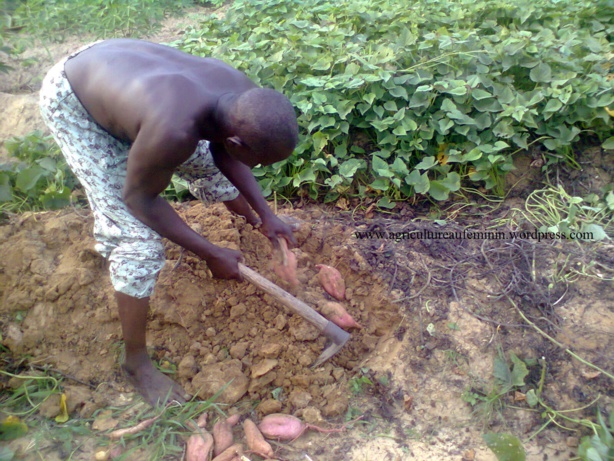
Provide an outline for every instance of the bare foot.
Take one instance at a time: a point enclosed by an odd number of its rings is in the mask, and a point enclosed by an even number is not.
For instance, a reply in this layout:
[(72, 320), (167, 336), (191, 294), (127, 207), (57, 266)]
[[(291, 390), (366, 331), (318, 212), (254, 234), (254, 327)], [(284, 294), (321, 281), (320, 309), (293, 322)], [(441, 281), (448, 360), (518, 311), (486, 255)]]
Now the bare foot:
[(145, 400), (152, 406), (163, 405), (169, 402), (176, 401), (184, 404), (188, 396), (181, 386), (159, 371), (153, 365), (150, 360), (142, 362), (135, 366), (131, 366), (124, 364), (122, 368), (128, 381), (132, 384)]

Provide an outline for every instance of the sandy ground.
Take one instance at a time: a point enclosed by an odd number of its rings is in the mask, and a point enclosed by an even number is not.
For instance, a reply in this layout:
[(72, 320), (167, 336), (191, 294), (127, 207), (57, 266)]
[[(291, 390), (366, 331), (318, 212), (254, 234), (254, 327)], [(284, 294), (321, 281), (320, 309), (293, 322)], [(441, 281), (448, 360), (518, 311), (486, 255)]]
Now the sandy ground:
[[(524, 386), (502, 397), (492, 409), (467, 403), (468, 395), (484, 396), (492, 389), (495, 357), (512, 353), (525, 360), (545, 360), (544, 398), (548, 405), (561, 411), (582, 407), (598, 397), (601, 411), (612, 411), (614, 388), (610, 379), (576, 360), (523, 323), (513, 305), (501, 294), (506, 283), (514, 303), (555, 339), (589, 361), (612, 373), (614, 342), (614, 285), (598, 277), (613, 274), (612, 245), (556, 242), (541, 246), (531, 242), (509, 254), (510, 246), (472, 241), (356, 239), (355, 230), (411, 231), (436, 229), (424, 219), (426, 211), (404, 207), (392, 218), (367, 212), (354, 213), (337, 208), (301, 204), (280, 211), (303, 222), (297, 237), (300, 287), (289, 291), (315, 309), (329, 298), (318, 282), (316, 264), (329, 264), (343, 273), (348, 289), (344, 305), (364, 328), (353, 331), (350, 343), (332, 360), (314, 370), (310, 366), (326, 344), (316, 329), (247, 283), (212, 280), (204, 264), (188, 253), (180, 260), (179, 248), (167, 242), (167, 261), (153, 298), (148, 338), (154, 359), (177, 366), (175, 378), (189, 391), (207, 399), (234, 377), (219, 402), (256, 418), (272, 412), (288, 412), (311, 422), (341, 424), (347, 415), (363, 415), (361, 423), (343, 436), (311, 433), (280, 450), (286, 460), (437, 460), (490, 461), (496, 459), (480, 437), (483, 432), (509, 432), (524, 440), (529, 460), (568, 460), (576, 453), (578, 438), (587, 432), (575, 424), (567, 431), (551, 426), (526, 442), (546, 421), (524, 401), (524, 394), (540, 382), (541, 366), (531, 366)], [(54, 212), (25, 214), (0, 227), (0, 329), (4, 345), (17, 355), (28, 354), (33, 362), (49, 364), (69, 376), (71, 393), (80, 396), (72, 417), (90, 418), (122, 399), (130, 399), (133, 391), (120, 376), (121, 337), (116, 307), (104, 261), (93, 251), (92, 219), (87, 209), (70, 209)], [(37, 90), (45, 68), (87, 40), (74, 40), (33, 52), (37, 63), (0, 78), (0, 141), (43, 128), (36, 106)], [(243, 250), (248, 265), (280, 285), (271, 268), (271, 248), (266, 238), (220, 206), (206, 207), (196, 201), (175, 205), (178, 213), (195, 229), (219, 245)], [(486, 220), (477, 208), (451, 214), (448, 228), (484, 229), (496, 219), (508, 216), (521, 202), (509, 201)], [(567, 285), (555, 277), (558, 270), (571, 272), (566, 260), (587, 268), (593, 260), (604, 268)], [(611, 174), (611, 153), (593, 152), (601, 161), (585, 179), (606, 180)], [(171, 21), (152, 41), (166, 42), (176, 37), (191, 18)], [(71, 459), (91, 460), (96, 442), (85, 444)], [(55, 447), (38, 446), (47, 460), (64, 459)], [(41, 459), (22, 441), (16, 441), (23, 459)], [(533, 274), (531, 285), (512, 284), (513, 275)], [(595, 405), (574, 414), (593, 419)], [(532, 271), (520, 261), (527, 256), (534, 262)], [(356, 383), (370, 381), (359, 392)]]

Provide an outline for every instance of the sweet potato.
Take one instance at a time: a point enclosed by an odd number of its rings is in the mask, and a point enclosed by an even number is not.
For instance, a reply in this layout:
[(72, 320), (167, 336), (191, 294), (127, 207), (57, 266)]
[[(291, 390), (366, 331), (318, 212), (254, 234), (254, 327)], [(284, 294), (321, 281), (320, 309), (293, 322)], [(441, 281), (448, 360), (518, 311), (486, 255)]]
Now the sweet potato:
[(116, 430), (107, 435), (112, 440), (116, 440), (126, 435), (132, 435), (137, 433), (147, 428), (153, 424), (156, 420), (160, 418), (161, 415), (145, 420), (134, 426), (127, 428)]
[(225, 421), (232, 427), (234, 427), (239, 421), (241, 415), (238, 413), (235, 414), (230, 416)]
[(348, 329), (355, 328), (361, 329), (363, 327), (358, 323), (356, 322), (346, 310), (344, 306), (338, 303), (334, 302), (327, 302), (322, 305), (321, 309), (322, 315), (340, 327)]
[(314, 425), (303, 422), (295, 416), (284, 414), (275, 413), (265, 416), (257, 427), (265, 438), (287, 441), (293, 441), (302, 435), (308, 429), (323, 433), (328, 433), (343, 432), (348, 424), (352, 423), (362, 418), (362, 416), (351, 421), (340, 427), (327, 429)]
[(214, 444), (212, 435), (203, 430), (199, 433), (194, 434), (187, 440), (186, 455), (186, 461), (208, 461)]
[(260, 456), (268, 459), (274, 457), (274, 452), (270, 444), (266, 441), (256, 425), (252, 420), (246, 419), (243, 423), (244, 431), (246, 436), (246, 440), (249, 450)]
[(296, 255), (288, 249), (287, 243), (284, 238), (279, 238), (279, 248), (276, 252), (274, 263), (274, 272), (283, 280), (292, 286), (298, 286), (299, 282), (296, 275), (297, 263)]
[(321, 264), (314, 266), (319, 269), (318, 278), (326, 292), (338, 300), (343, 300), (345, 297), (345, 281), (338, 270), (330, 266)]
[(221, 420), (216, 423), (213, 428), (213, 438), (215, 443), (214, 456), (218, 456), (228, 448), (233, 445), (234, 441), (233, 437), (232, 428), (239, 421), (239, 414), (231, 416), (225, 420)]
[(200, 428), (205, 428), (207, 423), (208, 415), (206, 412), (203, 412), (199, 417), (197, 421), (197, 426)]
[(271, 439), (281, 440), (285, 441), (294, 440), (301, 436), (308, 428), (308, 425), (292, 415), (274, 413), (268, 415), (263, 418), (258, 426), (258, 428), (264, 437)]
[(240, 458), (243, 454), (243, 447), (239, 444), (234, 444), (219, 455), (215, 457), (212, 461), (232, 461), (235, 459)]

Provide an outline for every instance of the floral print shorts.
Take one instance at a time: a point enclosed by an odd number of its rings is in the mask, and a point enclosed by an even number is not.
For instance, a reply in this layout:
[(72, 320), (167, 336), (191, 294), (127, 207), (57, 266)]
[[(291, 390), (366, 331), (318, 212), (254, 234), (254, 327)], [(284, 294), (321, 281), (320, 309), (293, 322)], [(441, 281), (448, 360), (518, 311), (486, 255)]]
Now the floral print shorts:
[[(151, 297), (159, 273), (165, 262), (164, 249), (160, 235), (134, 217), (128, 210), (122, 199), (122, 192), (125, 181), (128, 154), (131, 145), (110, 135), (88, 113), (73, 92), (64, 70), (65, 62), (96, 43), (92, 43), (60, 61), (49, 71), (44, 79), (40, 94), (40, 105), (42, 117), (52, 133), (71, 169), (80, 181), (85, 191), (95, 219), (94, 230), (97, 251), (109, 261), (111, 280), (115, 290), (137, 298)], [(207, 141), (201, 141), (193, 155), (176, 170), (175, 174), (188, 182), (190, 193), (205, 203), (234, 200), (239, 192), (215, 166)]]

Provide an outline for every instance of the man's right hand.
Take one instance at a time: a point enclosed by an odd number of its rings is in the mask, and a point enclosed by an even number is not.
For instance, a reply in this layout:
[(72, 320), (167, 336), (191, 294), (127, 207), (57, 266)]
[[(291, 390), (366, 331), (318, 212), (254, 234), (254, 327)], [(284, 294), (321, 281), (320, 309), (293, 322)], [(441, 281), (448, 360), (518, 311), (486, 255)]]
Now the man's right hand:
[(242, 253), (231, 249), (218, 247), (215, 251), (206, 258), (207, 265), (215, 278), (243, 280), (238, 267), (238, 263), (244, 261)]

